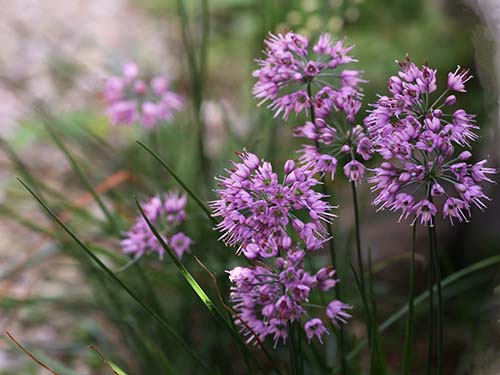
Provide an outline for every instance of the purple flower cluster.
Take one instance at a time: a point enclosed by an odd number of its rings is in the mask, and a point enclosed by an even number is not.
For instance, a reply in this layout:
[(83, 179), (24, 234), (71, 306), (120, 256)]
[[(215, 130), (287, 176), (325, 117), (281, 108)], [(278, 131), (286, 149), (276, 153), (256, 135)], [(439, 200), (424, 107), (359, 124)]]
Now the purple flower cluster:
[[(325, 292), (334, 287), (338, 281), (335, 277), (335, 271), (331, 268), (322, 268), (316, 274), (312, 275), (304, 270), (303, 260), (306, 254), (303, 250), (290, 250), (283, 256), (276, 257), (273, 263), (265, 263), (252, 267), (237, 267), (229, 271), (229, 278), (234, 285), (231, 289), (231, 299), (238, 314), (236, 322), (245, 336), (248, 336), (248, 343), (257, 339), (262, 341), (268, 336), (273, 336), (275, 347), (280, 339), (285, 344), (288, 336), (287, 323), (298, 322), (306, 313), (303, 303), (308, 302), (310, 293), (314, 290)], [(324, 310), (325, 316), (335, 324), (344, 323), (351, 316), (345, 311), (352, 307), (334, 299)], [(303, 326), (309, 342), (315, 335), (322, 344), (322, 335), (330, 333), (320, 318), (309, 319), (309, 312), (308, 319)]]
[[(343, 169), (349, 180), (358, 183), (362, 180), (365, 170), (364, 165), (356, 159), (356, 155), (367, 161), (371, 156), (371, 144), (364, 129), (359, 125), (352, 127), (355, 117), (361, 106), (362, 93), (359, 84), (367, 81), (361, 79), (362, 71), (342, 69), (343, 65), (357, 61), (349, 54), (353, 47), (346, 47), (342, 41), (334, 42), (329, 34), (322, 34), (310, 52), (308, 48), (309, 40), (304, 36), (290, 32), (284, 35), (271, 35), (265, 41), (266, 46), (265, 59), (258, 60), (260, 68), (253, 73), (258, 79), (253, 88), (254, 95), (261, 100), (260, 104), (270, 100), (270, 108), (276, 111), (276, 116), (282, 113), (285, 120), (293, 111), (297, 114), (304, 110), (311, 115), (311, 120), (295, 128), (294, 136), (307, 138), (316, 144), (304, 146), (300, 160), (307, 164), (312, 163), (323, 174), (330, 174), (333, 180), (339, 158), (345, 155), (348, 159)], [(341, 119), (336, 118), (339, 114), (343, 115)]]
[(320, 182), (313, 177), (318, 171), (309, 165), (296, 166), (292, 160), (288, 160), (283, 167), (285, 175), (281, 183), (269, 162), (261, 161), (255, 154), (245, 151), (240, 154), (241, 162), (233, 162), (234, 168), (228, 172), (229, 176), (219, 176), (219, 199), (209, 203), (216, 217), (223, 217), (216, 228), (224, 234), (220, 237), (230, 246), (238, 246), (238, 252), (242, 252), (249, 259), (260, 257), (267, 258), (277, 256), (280, 251), (287, 251), (293, 243), (288, 231), (294, 232), (302, 240), (304, 248), (309, 251), (319, 250), (328, 238), (323, 222), (328, 222), (335, 216), (330, 212), (333, 207), (324, 200), (324, 195), (312, 189)]
[[(304, 270), (304, 257), (321, 248), (328, 237), (322, 222), (329, 222), (334, 216), (330, 211), (334, 208), (322, 199), (326, 196), (312, 189), (320, 183), (313, 176), (319, 171), (308, 164), (297, 166), (291, 159), (284, 164), (284, 176), (281, 183), (270, 163), (261, 160), (254, 154), (245, 151), (239, 154), (241, 162), (233, 162), (233, 167), (225, 177), (219, 177), (219, 199), (210, 203), (216, 217), (223, 218), (216, 228), (223, 233), (221, 237), (229, 246), (235, 246), (254, 265), (249, 267), (236, 267), (228, 273), (233, 286), (231, 290), (231, 299), (238, 314), (235, 320), (249, 341), (262, 340), (271, 334), (276, 345), (280, 339), (285, 343), (287, 339), (287, 324), (299, 321), (306, 315), (305, 304), (313, 290), (325, 292), (334, 287), (337, 282), (333, 268), (323, 268), (313, 275)], [(339, 301), (333, 301), (324, 309), (325, 315), (335, 323), (343, 322), (350, 317), (345, 310), (351, 307)], [(321, 343), (323, 334), (329, 333), (319, 317), (305, 322), (304, 329), (309, 340), (316, 336)]]
[(316, 145), (304, 145), (300, 151), (301, 155), (299, 160), (305, 163), (312, 163), (324, 175), (330, 174), (333, 181), (337, 167), (339, 158), (345, 158), (348, 160), (343, 167), (344, 173), (349, 180), (357, 184), (362, 181), (366, 169), (362, 162), (356, 160), (368, 161), (372, 156), (372, 144), (363, 127), (359, 125), (353, 126), (345, 123), (343, 127), (339, 121), (336, 127), (329, 126), (323, 118), (316, 118), (314, 122), (308, 122), (304, 125), (296, 127), (294, 135), (299, 137), (303, 137), (315, 141)]
[[(178, 230), (179, 225), (185, 220), (186, 216), (185, 208), (187, 200), (186, 195), (180, 195), (175, 192), (165, 194), (162, 198), (158, 195), (151, 197), (146, 203), (142, 205), (143, 210), (149, 221), (156, 226), (168, 246), (175, 252), (178, 257), (182, 257), (184, 253), (189, 251), (192, 241), (188, 236)], [(162, 260), (164, 255), (164, 250), (160, 243), (150, 229), (145, 219), (141, 216), (139, 216), (130, 230), (126, 232), (125, 237), (121, 242), (123, 252), (127, 254), (133, 254), (136, 258), (141, 256), (147, 252), (157, 252)]]
[(344, 70), (338, 71), (337, 67), (356, 61), (349, 53), (353, 47), (344, 45), (343, 41), (333, 42), (331, 35), (327, 33), (321, 35), (311, 51), (308, 49), (309, 41), (305, 36), (291, 32), (276, 35), (270, 34), (264, 43), (266, 47), (264, 59), (257, 60), (260, 67), (252, 73), (258, 79), (253, 88), (253, 95), (261, 100), (260, 104), (270, 101), (269, 108), (275, 111), (275, 116), (282, 114), (285, 120), (293, 112), (297, 114), (305, 110), (307, 112), (313, 109), (319, 115), (325, 116), (332, 111), (344, 111), (350, 121), (354, 121), (355, 114), (359, 111), (361, 104), (360, 99), (362, 95), (358, 84), (364, 82), (361, 76), (361, 72), (356, 70)]
[(436, 77), (437, 71), (426, 65), (418, 67), (408, 59), (399, 63), (400, 69), (398, 75), (390, 78), (388, 84), (390, 95), (380, 97), (365, 121), (376, 152), (380, 154), (385, 161), (378, 167), (374, 169), (374, 176), (369, 179), (374, 185), (373, 190), (380, 192), (373, 203), (381, 209), (388, 209), (401, 212), (400, 219), (415, 216), (414, 221), (419, 220), (424, 225), (432, 221), (438, 210), (442, 212), (443, 216), (451, 220), (468, 221), (472, 204), (482, 209), (485, 205), (484, 201), (489, 199), (483, 192), (481, 185), (484, 181), (493, 182), (487, 175), (497, 172), (485, 166), (486, 160), (475, 163), (469, 161), (472, 156), (471, 152), (463, 149), (470, 146), (470, 141), (477, 140), (475, 116), (467, 113), (463, 109), (447, 110), (457, 102), (454, 92), (465, 92), (465, 84), (470, 78), (468, 71), (459, 69), (448, 74), (447, 88), (434, 99), (432, 94), (437, 90)]
[(106, 82), (104, 92), (104, 97), (108, 108), (107, 113), (112, 123), (128, 125), (138, 123), (143, 127), (147, 129), (151, 129), (155, 128), (163, 121), (172, 121), (174, 113), (183, 107), (184, 99), (179, 95), (170, 90), (168, 78), (162, 76), (158, 76), (151, 79), (149, 83), (139, 77), (139, 68), (135, 63), (129, 62), (123, 68), (122, 75), (109, 78)]

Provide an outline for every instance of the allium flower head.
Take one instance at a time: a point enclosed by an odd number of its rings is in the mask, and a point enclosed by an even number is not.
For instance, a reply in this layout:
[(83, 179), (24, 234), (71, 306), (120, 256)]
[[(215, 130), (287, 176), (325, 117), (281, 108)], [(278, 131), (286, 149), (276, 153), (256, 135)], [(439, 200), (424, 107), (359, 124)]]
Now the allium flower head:
[(438, 211), (451, 220), (468, 221), (470, 217), (470, 208), (474, 205), (482, 209), (489, 198), (483, 193), (482, 186), (483, 181), (494, 182), (487, 176), (496, 173), (495, 169), (485, 166), (486, 160), (475, 163), (470, 162), (472, 154), (469, 150), (461, 151), (477, 138), (476, 131), (475, 116), (467, 113), (462, 109), (448, 110), (457, 101), (450, 91), (465, 92), (465, 84), (470, 78), (467, 71), (458, 69), (448, 74), (448, 87), (439, 95), (430, 95), (437, 90), (435, 70), (426, 65), (418, 67), (408, 59), (399, 63), (400, 69), (398, 75), (390, 78), (388, 84), (390, 95), (380, 97), (365, 122), (375, 149), (386, 160), (374, 170), (374, 175), (369, 181), (374, 184), (373, 190), (380, 192), (373, 203), (381, 209), (388, 209), (401, 212), (400, 219), (413, 216), (423, 224), (431, 223)]
[(129, 125), (138, 123), (143, 127), (149, 129), (156, 128), (162, 121), (172, 121), (174, 113), (182, 108), (184, 100), (181, 96), (171, 91), (169, 85), (168, 78), (161, 76), (155, 77), (148, 82), (141, 78), (139, 74), (139, 68), (134, 62), (130, 62), (124, 65), (121, 76), (110, 77), (105, 83), (104, 96), (108, 108), (107, 113), (112, 123), (117, 124)]
[[(282, 115), (285, 119), (293, 112), (297, 114), (303, 111), (309, 111), (313, 106), (317, 112), (344, 111), (352, 121), (360, 106), (361, 91), (358, 84), (365, 81), (361, 78), (361, 72), (356, 70), (342, 70), (338, 67), (357, 61), (349, 54), (353, 47), (344, 45), (343, 41), (333, 41), (331, 35), (326, 33), (322, 34), (312, 47), (305, 36), (291, 32), (284, 34), (270, 34), (265, 41), (265, 58), (257, 60), (260, 67), (252, 73), (258, 79), (253, 88), (253, 93), (256, 98), (261, 99), (260, 104), (270, 102), (269, 107), (275, 111), (275, 116)], [(311, 87), (322, 87), (316, 92), (312, 92)]]
[[(247, 267), (237, 267), (228, 272), (229, 278), (233, 285), (231, 289), (231, 300), (234, 304), (238, 316), (235, 321), (244, 335), (248, 337), (248, 343), (257, 340), (263, 341), (267, 336), (271, 336), (276, 346), (280, 340), (285, 344), (288, 338), (287, 323), (298, 322), (306, 317), (306, 305), (312, 293), (320, 291), (325, 284), (331, 287), (338, 281), (333, 279), (334, 273), (328, 269), (323, 269), (314, 274), (310, 274), (304, 270), (303, 260), (307, 253), (299, 250), (287, 251), (285, 256), (275, 258), (272, 265), (263, 262), (257, 266)], [(315, 336), (322, 344), (322, 336), (330, 333), (319, 318), (308, 319), (303, 326), (306, 336), (310, 342)], [(344, 322), (349, 315), (344, 313), (343, 310), (350, 307), (341, 303), (332, 315), (327, 308), (325, 313), (336, 325), (338, 321)], [(312, 311), (308, 311), (307, 315), (309, 318)], [(332, 301), (329, 306), (336, 302), (340, 301)]]
[(292, 160), (285, 162), (284, 175), (281, 180), (269, 162), (261, 161), (254, 154), (244, 151), (240, 156), (241, 162), (233, 162), (233, 168), (227, 171), (228, 175), (218, 177), (220, 189), (216, 191), (220, 198), (210, 203), (216, 217), (221, 217), (222, 221), (215, 228), (223, 233), (221, 239), (231, 246), (237, 246), (248, 258), (263, 257), (275, 257), (280, 251), (289, 249), (291, 241), (288, 230), (294, 231), (302, 241), (305, 250), (319, 250), (328, 237), (323, 222), (328, 222), (335, 216), (330, 212), (333, 207), (324, 200), (325, 196), (313, 189), (320, 182), (314, 177), (318, 170), (308, 165), (297, 166)]
[[(158, 228), (163, 239), (174, 252), (180, 257), (189, 250), (192, 240), (182, 232), (178, 232), (179, 227), (186, 217), (185, 208), (187, 199), (185, 195), (180, 195), (176, 192), (171, 192), (166, 194), (162, 197), (158, 195), (152, 197), (145, 203), (142, 206), (144, 213), (150, 222)], [(164, 250), (160, 243), (150, 229), (145, 219), (141, 215), (136, 219), (131, 229), (125, 233), (125, 237), (121, 242), (123, 252), (127, 254), (133, 255), (137, 258), (148, 252), (156, 252), (162, 260), (164, 255)]]

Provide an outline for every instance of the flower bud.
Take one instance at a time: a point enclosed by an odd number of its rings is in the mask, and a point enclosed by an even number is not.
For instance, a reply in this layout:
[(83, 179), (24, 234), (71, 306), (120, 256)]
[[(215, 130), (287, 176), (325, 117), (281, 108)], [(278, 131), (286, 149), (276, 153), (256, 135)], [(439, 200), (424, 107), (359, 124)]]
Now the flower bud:
[(451, 95), (447, 97), (444, 102), (445, 105), (450, 106), (454, 105), (456, 103), (456, 99), (455, 95)]
[(343, 145), (341, 148), (341, 152), (348, 153), (350, 152), (350, 146), (346, 145)]
[(284, 172), (287, 174), (291, 173), (294, 170), (295, 166), (295, 162), (292, 160), (287, 160), (284, 166)]
[(459, 154), (459, 159), (463, 161), (468, 160), (472, 156), (471, 152), (467, 151), (464, 151)]

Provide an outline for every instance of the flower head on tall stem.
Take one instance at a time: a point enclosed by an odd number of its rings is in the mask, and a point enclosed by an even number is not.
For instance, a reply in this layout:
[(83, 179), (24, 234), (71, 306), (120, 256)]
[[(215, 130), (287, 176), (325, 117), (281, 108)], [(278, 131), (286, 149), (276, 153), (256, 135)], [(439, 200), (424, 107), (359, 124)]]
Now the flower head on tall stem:
[[(268, 336), (272, 337), (275, 345), (288, 342), (288, 324), (301, 321), (306, 335), (310, 341), (316, 337), (322, 343), (322, 336), (329, 333), (319, 316), (311, 319), (307, 304), (312, 294), (327, 292), (338, 284), (333, 267), (322, 268), (315, 273), (308, 273), (304, 267), (304, 258), (321, 249), (328, 238), (324, 223), (329, 222), (334, 216), (330, 211), (334, 208), (324, 200), (325, 195), (315, 191), (314, 187), (319, 184), (315, 177), (318, 171), (313, 166), (306, 164), (298, 166), (294, 161), (288, 160), (284, 165), (282, 179), (275, 173), (270, 163), (259, 159), (255, 154), (245, 151), (239, 153), (240, 161), (233, 163), (233, 168), (227, 171), (227, 176), (218, 177), (220, 187), (218, 191), (219, 199), (209, 203), (216, 217), (221, 217), (222, 221), (216, 227), (222, 234), (221, 238), (227, 245), (237, 247), (237, 251), (248, 259), (252, 265), (245, 267), (236, 267), (228, 272), (231, 283), (231, 299), (237, 313), (235, 321), (249, 341), (263, 340)], [(324, 306), (324, 314), (336, 323), (339, 315), (330, 315)], [(343, 311), (350, 306), (341, 304)]]
[(390, 95), (380, 97), (365, 122), (376, 152), (386, 160), (373, 170), (374, 174), (369, 180), (374, 185), (373, 190), (379, 192), (373, 203), (381, 209), (388, 209), (401, 212), (400, 219), (413, 216), (424, 225), (430, 222), (439, 211), (444, 217), (461, 222), (469, 220), (472, 205), (483, 209), (488, 198), (483, 191), (482, 185), (485, 181), (493, 182), (488, 176), (497, 172), (494, 168), (486, 167), (486, 160), (474, 163), (470, 161), (472, 154), (468, 149), (471, 142), (477, 140), (475, 116), (467, 113), (462, 109), (448, 110), (457, 102), (453, 92), (465, 92), (465, 83), (471, 78), (466, 70), (457, 70), (448, 74), (448, 84), (440, 95), (431, 95), (437, 90), (436, 77), (437, 71), (426, 65), (418, 67), (408, 58), (399, 63), (400, 69), (397, 76), (390, 77), (388, 84)]
[[(357, 61), (349, 54), (353, 47), (345, 45), (343, 41), (334, 41), (329, 33), (323, 33), (312, 47), (307, 37), (291, 32), (284, 34), (270, 34), (265, 41), (265, 58), (257, 60), (260, 67), (252, 73), (258, 79), (253, 88), (253, 93), (256, 98), (261, 99), (260, 104), (270, 102), (269, 107), (275, 112), (275, 116), (281, 115), (286, 119), (292, 113), (308, 112), (314, 107), (317, 112), (344, 111), (349, 119), (353, 120), (355, 113), (359, 110), (362, 94), (358, 84), (365, 81), (361, 78), (361, 72), (356, 70), (342, 70), (338, 67)], [(309, 84), (320, 88), (313, 96), (307, 89)]]

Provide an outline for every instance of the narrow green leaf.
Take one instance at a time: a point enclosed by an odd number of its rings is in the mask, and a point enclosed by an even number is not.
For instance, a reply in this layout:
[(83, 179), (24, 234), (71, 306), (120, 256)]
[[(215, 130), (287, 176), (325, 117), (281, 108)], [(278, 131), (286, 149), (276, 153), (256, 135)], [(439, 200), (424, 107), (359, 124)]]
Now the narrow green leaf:
[(108, 362), (113, 369), (115, 371), (116, 371), (118, 375), (129, 375), (124, 371), (117, 365), (110, 361), (108, 361)]
[[(452, 274), (442, 280), (442, 289), (454, 283), (467, 276), (476, 272), (500, 263), (500, 255), (496, 255), (475, 263)], [(378, 332), (381, 333), (385, 331), (408, 313), (408, 305), (406, 304), (388, 318), (380, 325), (378, 327)], [(352, 361), (362, 350), (368, 343), (366, 339), (362, 341), (351, 351), (347, 357), (347, 361)], [(429, 298), (429, 291), (425, 291), (418, 295), (414, 300), (414, 308)], [(437, 285), (434, 285), (434, 291), (437, 289)]]
[(74, 157), (73, 157), (64, 144), (60, 139), (47, 120), (44, 123), (44, 124), (47, 131), (56, 144), (66, 157), (72, 168), (75, 172), (78, 175), (88, 191), (92, 196), (107, 219), (110, 226), (116, 234), (120, 234), (120, 229), (118, 224), (113, 214), (109, 210), (86, 176)]
[(212, 221), (214, 225), (218, 224), (217, 220), (212, 216), (210, 210), (197, 195), (194, 191), (187, 186), (177, 175), (170, 166), (163, 161), (155, 152), (141, 141), (136, 141), (139, 145), (152, 155), (162, 166), (181, 186), (188, 194), (199, 206), (204, 212), (208, 218)]
[(21, 179), (17, 179), (38, 202), (51, 219), (56, 221), (75, 242), (79, 245), (95, 264), (101, 270), (122, 289), (141, 307), (155, 320), (170, 334), (171, 334), (201, 368), (208, 373), (210, 372), (209, 367), (204, 362), (191, 348), (175, 331), (164, 318), (160, 316), (152, 309), (144, 303), (141, 299), (136, 296), (134, 292), (106, 266), (90, 249), (90, 248), (81, 241), (66, 224), (63, 223), (38, 195), (33, 192)]
[[(138, 200), (134, 199), (141, 214), (156, 238), (169, 256), (174, 264), (193, 290), (211, 313), (222, 326), (225, 327), (236, 340), (240, 346), (252, 359), (261, 371), (263, 370), (258, 360), (251, 353), (242, 339), (240, 334), (236, 331), (230, 322), (225, 318), (199, 284), (164, 240), (156, 228), (145, 214)], [(275, 370), (279, 372), (278, 368), (274, 364), (271, 358), (268, 358), (275, 368)]]

